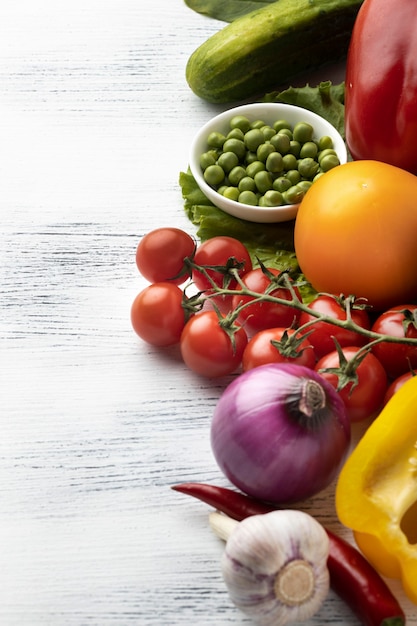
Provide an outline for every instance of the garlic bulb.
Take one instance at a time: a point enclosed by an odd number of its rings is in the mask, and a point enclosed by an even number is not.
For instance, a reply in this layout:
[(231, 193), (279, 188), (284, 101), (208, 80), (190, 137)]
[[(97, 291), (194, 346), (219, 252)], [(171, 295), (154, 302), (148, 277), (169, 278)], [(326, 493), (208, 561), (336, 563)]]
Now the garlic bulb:
[(329, 542), (327, 534), (322, 526), (308, 514), (294, 510), (278, 510), (267, 514), (249, 517), (241, 522), (237, 522), (218, 512), (210, 514), (210, 522), (213, 529), (227, 544), (221, 561), (223, 577), (232, 600), (237, 607), (248, 615), (260, 626), (281, 626), (288, 623), (307, 620), (316, 613), (321, 606), (329, 591), (329, 573), (327, 567), (327, 560), (329, 552)]

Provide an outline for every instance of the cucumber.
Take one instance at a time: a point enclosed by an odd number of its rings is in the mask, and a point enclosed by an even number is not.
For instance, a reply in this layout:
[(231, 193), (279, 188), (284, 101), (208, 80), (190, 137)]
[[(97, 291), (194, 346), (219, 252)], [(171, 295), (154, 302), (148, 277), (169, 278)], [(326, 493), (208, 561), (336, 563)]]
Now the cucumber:
[(284, 86), (302, 73), (316, 69), (327, 63), (339, 60), (346, 56), (355, 19), (363, 0), (277, 0), (271, 4), (255, 10), (235, 20), (210, 37), (192, 53), (186, 66), (186, 79), (192, 91), (206, 101), (214, 103), (227, 103), (241, 101)]

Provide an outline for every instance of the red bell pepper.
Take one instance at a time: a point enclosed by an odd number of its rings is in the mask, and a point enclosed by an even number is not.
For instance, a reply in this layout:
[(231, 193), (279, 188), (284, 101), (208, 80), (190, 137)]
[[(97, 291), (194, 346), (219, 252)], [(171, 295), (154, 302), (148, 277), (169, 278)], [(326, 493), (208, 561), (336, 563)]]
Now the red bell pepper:
[(347, 59), (345, 89), (345, 132), (347, 145), (354, 159), (371, 159), (385, 162), (417, 174), (417, 0), (365, 0), (358, 13), (352, 33)]

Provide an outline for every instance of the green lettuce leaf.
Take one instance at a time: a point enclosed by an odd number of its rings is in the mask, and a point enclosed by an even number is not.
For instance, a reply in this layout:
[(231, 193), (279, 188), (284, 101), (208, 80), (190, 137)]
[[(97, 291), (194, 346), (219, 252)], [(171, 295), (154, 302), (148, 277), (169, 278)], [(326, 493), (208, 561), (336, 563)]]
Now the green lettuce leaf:
[(262, 259), (275, 257), (276, 250), (285, 251), (286, 267), (295, 267), (294, 260), (294, 245), (293, 241), (294, 227), (294, 221), (271, 224), (263, 224), (251, 222), (237, 218), (226, 213), (212, 204), (200, 190), (191, 172), (180, 172), (180, 184), (185, 202), (185, 211), (190, 220), (199, 227), (198, 236), (202, 241), (219, 234), (235, 237), (240, 240)]
[(258, 266), (260, 261), (268, 267), (290, 271), (292, 277), (301, 291), (304, 301), (309, 301), (314, 295), (314, 291), (301, 274), (295, 254), (293, 237), (294, 233), (294, 221), (271, 224), (254, 223), (231, 216), (213, 205), (200, 190), (192, 174), (188, 171), (180, 173), (179, 181), (184, 200), (184, 206), (186, 214), (192, 223), (197, 226), (197, 235), (201, 242), (218, 235), (224, 235), (236, 238), (245, 244), (251, 256), (254, 267)]
[(267, 102), (277, 102), (299, 106), (312, 111), (323, 117), (333, 125), (344, 138), (344, 108), (345, 86), (344, 82), (334, 85), (329, 81), (325, 81), (314, 87), (307, 85), (301, 88), (295, 88), (291, 87), (281, 92), (272, 92), (264, 96), (263, 100)]
[(185, 4), (190, 8), (196, 12), (207, 16), (216, 19), (226, 22), (231, 22), (244, 15), (255, 10), (279, 0), (185, 0)]

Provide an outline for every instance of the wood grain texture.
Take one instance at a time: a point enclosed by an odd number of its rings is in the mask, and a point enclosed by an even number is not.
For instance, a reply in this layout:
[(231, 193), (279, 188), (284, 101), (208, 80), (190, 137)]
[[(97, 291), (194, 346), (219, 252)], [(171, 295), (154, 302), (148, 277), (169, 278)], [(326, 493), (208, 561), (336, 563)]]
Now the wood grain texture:
[[(145, 284), (135, 268), (134, 254), (140, 235), (160, 225), (177, 225), (193, 231), (184, 214), (177, 175), (187, 167), (188, 148), (195, 130), (220, 108), (199, 101), (187, 87), (183, 73), (190, 52), (222, 25), (191, 12), (180, 0), (156, 0), (145, 5), (137, 0), (5, 1), (0, 6), (0, 414), (0, 623), (5, 626), (157, 626), (250, 624), (230, 603), (220, 576), (219, 560), (223, 547), (208, 528), (206, 506), (169, 490), (176, 481), (199, 480), (226, 484), (212, 458), (208, 434), (212, 410), (227, 380), (207, 381), (192, 375), (181, 363), (176, 348), (161, 352), (138, 341), (130, 328), (129, 309), (134, 296)], [(321, 611), (310, 623), (355, 625), (357, 620), (339, 599), (331, 593)], [(305, 506), (339, 533), (330, 489)], [(417, 610), (404, 600), (410, 624), (417, 624)]]

